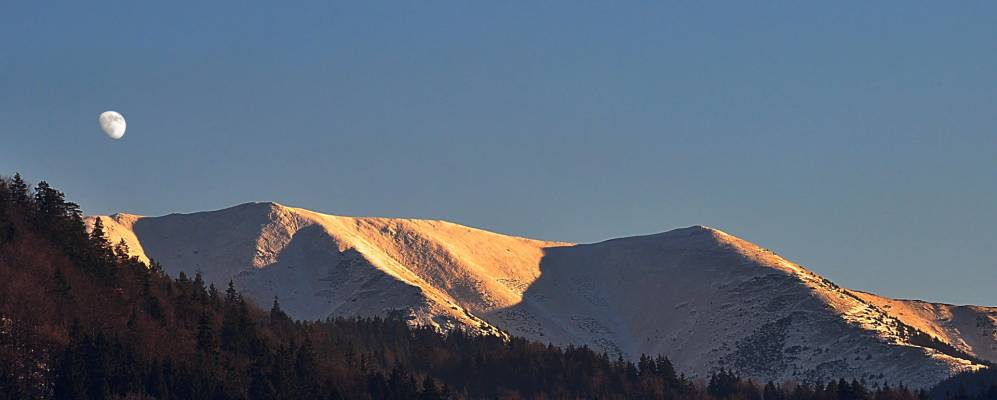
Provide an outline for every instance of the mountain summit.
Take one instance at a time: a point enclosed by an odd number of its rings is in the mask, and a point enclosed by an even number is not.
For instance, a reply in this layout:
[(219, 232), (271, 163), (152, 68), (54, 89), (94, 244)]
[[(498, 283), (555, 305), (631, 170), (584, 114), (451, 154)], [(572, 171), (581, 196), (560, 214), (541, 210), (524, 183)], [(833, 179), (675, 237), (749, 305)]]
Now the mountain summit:
[(273, 203), (249, 203), (218, 211), (150, 217), (122, 214), (100, 217), (113, 241), (125, 240), (134, 256), (160, 261), (170, 274), (201, 272), (206, 280), (220, 286), (231, 280), (251, 298), (264, 305), (277, 296), (287, 312), (298, 319), (322, 319), (332, 316), (393, 315), (444, 330), (460, 327), (495, 334), (509, 334), (560, 345), (586, 345), (615, 357), (635, 358), (642, 354), (666, 354), (684, 373), (699, 377), (721, 367), (762, 380), (822, 381), (844, 378), (925, 388), (957, 372), (976, 369), (997, 358), (997, 308), (952, 306), (891, 299), (841, 288), (826, 279), (759, 246), (713, 228), (696, 226), (650, 235), (622, 238), (591, 244), (540, 241), (508, 236), (437, 220), (347, 217), (327, 215)]

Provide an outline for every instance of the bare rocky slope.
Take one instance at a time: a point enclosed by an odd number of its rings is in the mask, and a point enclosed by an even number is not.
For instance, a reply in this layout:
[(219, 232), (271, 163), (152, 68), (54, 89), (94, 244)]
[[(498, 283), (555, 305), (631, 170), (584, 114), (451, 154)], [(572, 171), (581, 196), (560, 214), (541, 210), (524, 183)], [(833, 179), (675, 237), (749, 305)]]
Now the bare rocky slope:
[[(892, 299), (844, 289), (772, 252), (713, 228), (696, 226), (653, 235), (623, 238), (592, 244), (548, 242), (496, 234), (443, 221), (331, 216), (272, 203), (249, 203), (218, 211), (150, 217), (121, 214), (101, 218), (112, 241), (125, 240), (136, 257), (159, 260), (170, 274), (202, 272), (207, 281), (224, 286), (230, 279), (251, 298), (266, 306), (277, 295), (283, 307), (297, 319), (318, 319), (340, 315), (398, 315), (416, 324), (432, 325), (444, 330), (462, 326), (487, 333), (516, 335), (560, 345), (580, 343), (625, 359), (645, 354), (667, 354), (682, 372), (699, 377), (721, 366), (758, 379), (818, 381), (841, 378), (926, 387), (960, 371), (980, 368), (983, 362), (997, 361), (997, 308), (958, 306)], [(910, 332), (923, 332), (938, 342), (919, 340)]]

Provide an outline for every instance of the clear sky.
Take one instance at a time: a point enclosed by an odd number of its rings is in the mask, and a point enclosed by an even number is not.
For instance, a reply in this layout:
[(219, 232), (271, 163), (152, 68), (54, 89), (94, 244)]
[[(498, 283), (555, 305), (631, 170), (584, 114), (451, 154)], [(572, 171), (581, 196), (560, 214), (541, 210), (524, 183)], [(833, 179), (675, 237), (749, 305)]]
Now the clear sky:
[[(12, 1), (0, 6), (0, 175), (20, 171), (30, 180), (46, 179), (91, 213), (130, 212), (149, 215), (216, 209), (244, 202), (270, 200), (333, 214), (437, 218), (500, 232), (545, 239), (588, 242), (697, 224), (714, 226), (771, 249), (847, 287), (899, 297), (997, 305), (997, 7), (995, 2), (767, 2), (318, 2), (260, 6), (250, 2)], [(97, 115), (108, 108), (122, 112), (129, 122), (124, 139), (112, 142), (98, 129)]]

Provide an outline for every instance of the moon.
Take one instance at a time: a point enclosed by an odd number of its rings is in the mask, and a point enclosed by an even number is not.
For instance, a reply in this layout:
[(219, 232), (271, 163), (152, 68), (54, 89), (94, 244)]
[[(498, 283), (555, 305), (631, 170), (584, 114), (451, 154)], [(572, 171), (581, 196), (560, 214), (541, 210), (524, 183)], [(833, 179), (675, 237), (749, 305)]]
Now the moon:
[(107, 135), (109, 138), (117, 140), (124, 136), (126, 128), (126, 122), (123, 116), (119, 112), (109, 110), (101, 113), (98, 119), (100, 125), (102, 129)]

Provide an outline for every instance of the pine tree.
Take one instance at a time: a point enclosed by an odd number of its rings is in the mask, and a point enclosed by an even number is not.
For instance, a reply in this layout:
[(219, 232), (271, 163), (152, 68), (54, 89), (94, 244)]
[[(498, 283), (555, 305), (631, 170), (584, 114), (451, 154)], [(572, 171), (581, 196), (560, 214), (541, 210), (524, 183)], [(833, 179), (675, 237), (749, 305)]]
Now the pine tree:
[(253, 324), (249, 314), (248, 306), (238, 290), (235, 289), (234, 282), (230, 280), (226, 293), (224, 304), (224, 315), (221, 334), (221, 345), (226, 349), (244, 353), (251, 353), (257, 349), (258, 345), (255, 338), (248, 334)]
[(280, 307), (279, 303), (278, 296), (274, 296), (273, 302), (270, 311), (270, 315), (271, 321), (279, 320), (284, 314)]
[(640, 376), (649, 376), (656, 373), (656, 367), (654, 362), (652, 358), (642, 353), (637, 364)]
[(207, 305), (209, 300), (207, 291), (205, 285), (202, 272), (198, 270), (194, 273), (196, 274), (192, 283), (194, 296), (197, 301), (202, 305)]
[(677, 375), (673, 365), (670, 360), (666, 357), (659, 355), (656, 360), (657, 373), (664, 381), (667, 386), (674, 388), (679, 385), (680, 381)]
[(212, 358), (216, 355), (216, 349), (217, 345), (214, 333), (214, 326), (208, 312), (202, 312), (198, 322), (197, 345), (198, 351)]
[(29, 205), (28, 188), (27, 184), (24, 182), (19, 173), (16, 173), (9, 186), (10, 194), (12, 202), (15, 206), (23, 210), (27, 210)]
[(235, 305), (241, 297), (240, 293), (235, 289), (233, 280), (230, 280), (227, 287), (226, 292), (225, 301), (226, 305), (230, 307)]
[(733, 373), (723, 368), (722, 368), (716, 373), (711, 376), (707, 388), (708, 392), (716, 397), (725, 398), (730, 396), (735, 392), (738, 379)]
[(209, 303), (216, 306), (220, 304), (220, 300), (219, 293), (216, 287), (215, 287), (213, 283), (209, 284), (208, 293), (208, 297)]
[(131, 257), (130, 252), (130, 248), (122, 237), (114, 248), (114, 253), (118, 262), (124, 264), (129, 262)]
[(8, 213), (10, 198), (10, 190), (7, 181), (0, 177), (0, 244), (1, 244), (12, 239), (13, 235), (12, 231), (13, 227), (9, 220)]
[(269, 314), (270, 327), (281, 332), (285, 331), (290, 328), (291, 323), (293, 322), (289, 316), (282, 310), (277, 296), (275, 296)]
[(51, 188), (46, 181), (40, 181), (35, 188), (34, 202), (38, 220), (42, 223), (51, 224), (58, 218), (65, 216), (64, 203), (64, 195), (60, 192)]
[(112, 258), (113, 253), (109, 242), (104, 231), (104, 227), (102, 221), (102, 217), (96, 217), (94, 220), (89, 239), (91, 247), (94, 249), (97, 262), (107, 264)]
[(0, 177), (0, 219), (6, 215), (7, 204), (10, 200), (10, 191), (9, 186), (6, 179)]
[(150, 259), (149, 266), (149, 271), (155, 276), (160, 277), (165, 275), (165, 271), (160, 263), (153, 259)]

